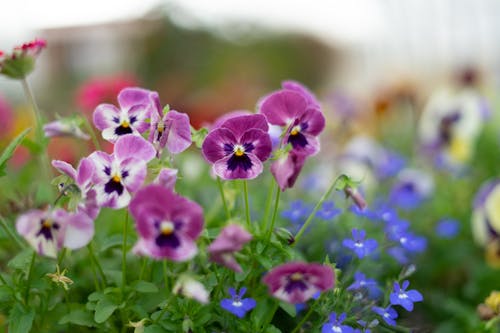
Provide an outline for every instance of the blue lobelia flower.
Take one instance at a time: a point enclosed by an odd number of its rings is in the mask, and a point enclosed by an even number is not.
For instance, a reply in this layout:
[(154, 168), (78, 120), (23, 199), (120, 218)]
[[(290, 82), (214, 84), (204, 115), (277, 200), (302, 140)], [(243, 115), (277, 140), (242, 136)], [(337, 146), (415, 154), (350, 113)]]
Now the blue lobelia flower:
[(454, 238), (458, 233), (460, 229), (460, 225), (458, 221), (451, 219), (445, 219), (440, 221), (439, 221), (435, 228), (435, 231), (438, 236), (442, 238), (449, 239)]
[(353, 239), (344, 239), (342, 243), (344, 247), (348, 248), (354, 252), (360, 259), (373, 253), (376, 249), (378, 245), (377, 241), (373, 239), (366, 239), (366, 233), (364, 230), (352, 229), (352, 235)]
[(398, 318), (398, 313), (390, 306), (389, 306), (385, 308), (374, 306), (373, 308), (372, 306), (372, 311), (381, 316), (384, 321), (389, 325), (392, 326), (396, 326), (396, 322), (395, 319)]
[(333, 201), (327, 201), (322, 204), (322, 205), (321, 209), (317, 211), (316, 216), (324, 220), (330, 220), (337, 216), (337, 215), (341, 213), (341, 209), (335, 208), (335, 205)]
[(312, 211), (312, 207), (311, 206), (306, 204), (301, 200), (296, 200), (291, 202), (288, 209), (283, 211), (282, 210), (281, 216), (289, 220), (294, 223), (304, 222), (305, 220), (309, 215)]
[(392, 305), (400, 305), (408, 311), (412, 311), (414, 306), (413, 303), (423, 301), (423, 297), (419, 291), (415, 290), (406, 290), (409, 285), (409, 281), (405, 280), (402, 285), (402, 287), (400, 287), (399, 283), (395, 282), (393, 291), (390, 295), (390, 301)]
[(221, 307), (226, 310), (232, 313), (240, 318), (243, 318), (247, 312), (253, 309), (256, 305), (256, 301), (251, 298), (242, 298), (245, 293), (247, 289), (243, 288), (237, 293), (234, 288), (229, 288), (229, 292), (232, 298), (230, 299), (223, 299), (220, 303)]
[(354, 333), (354, 329), (351, 327), (347, 325), (342, 325), (342, 323), (345, 319), (346, 317), (346, 313), (342, 313), (337, 319), (337, 314), (334, 312), (330, 314), (329, 321), (322, 326), (322, 333), (329, 333), (333, 332), (340, 333)]

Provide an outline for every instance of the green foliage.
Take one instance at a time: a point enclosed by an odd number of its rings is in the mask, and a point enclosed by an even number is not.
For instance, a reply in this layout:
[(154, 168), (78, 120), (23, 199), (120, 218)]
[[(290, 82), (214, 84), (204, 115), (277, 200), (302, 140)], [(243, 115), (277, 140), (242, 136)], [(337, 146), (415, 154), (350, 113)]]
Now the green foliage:
[(27, 129), (26, 129), (10, 142), (8, 146), (4, 149), (0, 156), (0, 177), (7, 175), (5, 170), (7, 165), (7, 163), (12, 157), (16, 149), (21, 143), (25, 137), (31, 129), (29, 128)]

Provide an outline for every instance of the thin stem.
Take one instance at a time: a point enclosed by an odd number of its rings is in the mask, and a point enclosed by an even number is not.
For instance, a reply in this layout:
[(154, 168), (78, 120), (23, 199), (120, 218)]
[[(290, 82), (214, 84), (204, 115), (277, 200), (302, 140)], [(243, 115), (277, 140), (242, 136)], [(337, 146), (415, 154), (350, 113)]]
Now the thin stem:
[(248, 193), (248, 189), (247, 180), (243, 180), (244, 197), (245, 205), (245, 211), (247, 227), (250, 228), (251, 224), (250, 210), (249, 206)]
[(311, 213), (296, 235), (294, 244), (291, 246), (293, 246), (298, 243), (299, 240), (311, 222), (317, 212), (323, 203), (328, 197), (331, 193), (335, 187), (337, 182), (340, 178), (341, 177), (337, 177), (332, 183), (325, 193), (323, 195), (316, 205)]
[(277, 187), (274, 206), (273, 213), (270, 225), (268, 230), (267, 237), (267, 243), (269, 243), (274, 227), (276, 220), (277, 213), (280, 199), (281, 190), (278, 188)]
[(26, 304), (28, 304), (29, 294), (31, 281), (34, 264), (36, 257), (36, 251), (33, 251), (31, 262), (29, 268), (27, 279), (27, 283), (25, 293), (25, 300)]
[(92, 261), (96, 266), (102, 281), (105, 287), (107, 285), (107, 281), (105, 275), (98, 259), (95, 255), (94, 251), (93, 250), (92, 243), (89, 243), (87, 246)]
[(165, 260), (163, 260), (163, 269), (164, 279), (165, 289), (167, 292), (167, 293), (171, 292), (170, 289), (169, 278), (168, 274), (167, 261)]
[(68, 248), (64, 247), (63, 248), (59, 255), (58, 254), (57, 265), (59, 267), (61, 267), (61, 265), (64, 259), (65, 255), (67, 251), (67, 249)]
[(88, 131), (90, 135), (95, 149), (100, 151), (101, 150), (102, 150), (100, 143), (95, 133), (95, 131), (91, 125), (90, 124), (86, 116), (84, 116), (84, 125), (85, 127)]
[(274, 178), (273, 177), (273, 182), (271, 186), (269, 186), (269, 189), (267, 195), (265, 208), (263, 217), (262, 218), (263, 230), (265, 230), (267, 225), (268, 217), (270, 212), (273, 194), (276, 187), (277, 189), (277, 184), (274, 180)]
[(303, 326), (314, 311), (313, 312), (314, 308), (311, 305), (308, 311), (297, 325), (291, 332), (291, 333), (295, 333), (299, 331), (302, 326)]
[(222, 184), (220, 177), (217, 177), (217, 182), (219, 190), (226, 215), (227, 219), (229, 220), (231, 219), (231, 215), (226, 201)]
[(127, 231), (129, 214), (127, 209), (125, 212), (125, 219), (123, 227), (123, 236), (122, 257), (122, 287), (121, 285), (122, 296), (123, 296), (125, 292), (126, 280), (126, 264), (127, 244)]
[(141, 268), (139, 276), (139, 280), (142, 280), (145, 270), (145, 269), (147, 265), (147, 258), (145, 257), (141, 259), (143, 260), (142, 261)]
[(0, 223), (8, 236), (22, 249), (26, 248), (25, 247), (24, 245), (19, 239), (12, 231), (9, 227), (8, 224), (3, 217), (4, 216), (0, 216)]

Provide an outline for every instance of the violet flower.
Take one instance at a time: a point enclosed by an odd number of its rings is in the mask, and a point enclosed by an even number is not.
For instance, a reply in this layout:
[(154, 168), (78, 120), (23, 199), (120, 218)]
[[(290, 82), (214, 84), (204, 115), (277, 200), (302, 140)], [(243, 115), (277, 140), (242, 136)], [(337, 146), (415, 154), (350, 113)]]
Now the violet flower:
[(202, 146), (202, 151), (205, 158), (212, 166), (214, 173), (223, 179), (252, 179), (257, 177), (263, 170), (263, 162), (268, 159), (272, 148), (271, 140), (267, 132), (268, 126), (265, 117), (257, 114), (237, 116), (227, 120), (217, 128), (211, 131), (205, 139)]
[(500, 207), (500, 179), (493, 179), (483, 184), (476, 194), (473, 205), (472, 222), (472, 230), (475, 242), (482, 246), (484, 246), (499, 238), (500, 232), (500, 211), (498, 207)]
[(282, 191), (285, 191), (285, 189), (293, 187), (302, 168), (305, 162), (307, 156), (297, 153), (292, 150), (292, 151), (284, 153), (275, 161), (271, 165), (270, 170), (279, 186)]
[(153, 183), (161, 185), (173, 191), (174, 191), (175, 185), (177, 178), (178, 171), (177, 169), (167, 168), (162, 168), (153, 182)]
[(196, 240), (202, 232), (204, 223), (202, 209), (198, 204), (176, 194), (171, 190), (161, 185), (152, 184), (143, 188), (136, 193), (130, 204), (130, 211), (136, 222), (136, 227), (139, 235), (139, 239), (134, 248), (134, 252), (157, 259), (169, 259), (175, 261), (185, 261), (194, 257), (197, 252)]
[(29, 244), (36, 250), (38, 254), (54, 258), (57, 258), (57, 252), (64, 247), (71, 249), (78, 249), (88, 244), (93, 237), (94, 233), (94, 225), (92, 219), (82, 212), (76, 213), (69, 213), (62, 209), (57, 209), (48, 211), (38, 210), (31, 210), (21, 215), (17, 218), (16, 225), (17, 232), (24, 237)]
[(355, 281), (346, 289), (350, 291), (353, 290), (358, 290), (366, 288), (368, 290), (369, 288), (373, 288), (378, 286), (377, 282), (374, 279), (366, 278), (365, 274), (361, 272), (355, 272), (354, 277)]
[(187, 149), (192, 144), (191, 135), (190, 122), (187, 114), (178, 112), (175, 110), (162, 110), (158, 94), (154, 92), (150, 94), (151, 103), (153, 106), (150, 116), (151, 118), (150, 131), (148, 140), (154, 145), (157, 150), (157, 156), (159, 156), (163, 148), (167, 147), (169, 152), (173, 154), (177, 154)]
[(323, 324), (321, 333), (329, 333), (333, 332), (338, 333), (353, 333), (355, 329), (350, 326), (346, 325), (342, 325), (343, 321), (345, 320), (347, 316), (346, 313), (343, 313), (337, 317), (337, 314), (334, 312), (330, 314), (329, 318), (329, 322)]
[(49, 123), (43, 126), (43, 129), (46, 137), (73, 137), (85, 140), (89, 140), (90, 136), (82, 131), (78, 125), (75, 120), (69, 119), (60, 119), (62, 120), (57, 120)]
[(366, 239), (366, 233), (364, 230), (352, 229), (352, 235), (353, 239), (344, 239), (342, 243), (344, 247), (348, 248), (353, 251), (360, 259), (373, 253), (376, 249), (378, 245), (377, 241), (373, 239)]
[(401, 286), (396, 282), (394, 283), (394, 287), (393, 291), (390, 295), (390, 301), (391, 305), (399, 305), (403, 307), (406, 311), (412, 311), (414, 306), (413, 303), (422, 301), (423, 297), (419, 291), (415, 290), (406, 290), (409, 285), (409, 281), (405, 280)]
[(120, 136), (131, 134), (139, 136), (148, 129), (150, 125), (146, 121), (152, 113), (153, 108), (151, 94), (157, 94), (151, 91), (139, 88), (124, 88), (118, 95), (118, 100), (119, 108), (111, 104), (102, 104), (98, 105), (93, 114), (93, 121), (95, 126), (102, 131), (102, 137), (109, 142), (115, 143)]
[[(88, 158), (84, 158), (80, 160), (80, 162), (76, 171), (71, 165), (64, 161), (56, 160), (52, 160), (52, 166), (62, 173), (64, 173), (74, 181), (80, 192), (81, 198), (76, 208), (77, 212), (85, 212), (91, 219), (95, 219), (99, 213), (100, 208), (97, 202), (97, 195), (92, 182), (93, 177), (95, 170), (94, 162)], [(60, 190), (65, 190), (66, 184), (63, 184), (64, 187)]]
[(422, 202), (430, 197), (434, 190), (434, 180), (428, 173), (415, 169), (403, 169), (398, 175), (398, 180), (391, 190), (389, 197), (391, 204), (407, 210), (413, 209), (419, 206)]
[(312, 263), (296, 262), (291, 262), (274, 268), (264, 276), (263, 281), (268, 287), (270, 294), (283, 301), (294, 304), (301, 303), (306, 301), (319, 291), (324, 291), (334, 287), (334, 270), (329, 266)]
[(155, 157), (156, 152), (153, 146), (147, 141), (139, 136), (127, 135), (119, 138), (114, 147), (114, 151), (112, 155), (99, 151), (93, 153), (88, 157), (94, 162), (95, 170), (93, 180), (95, 190), (97, 194), (97, 201), (102, 206), (118, 209), (127, 206), (131, 198), (131, 194), (139, 189), (145, 180), (147, 172), (147, 163)]
[(225, 227), (214, 241), (210, 245), (207, 250), (210, 255), (210, 260), (220, 264), (229, 268), (236, 272), (241, 273), (242, 269), (232, 254), (241, 250), (244, 244), (248, 243), (252, 239), (252, 235), (239, 225), (235, 224), (232, 224)]
[(222, 308), (232, 313), (240, 318), (244, 317), (248, 311), (252, 310), (256, 305), (256, 301), (251, 298), (242, 298), (246, 292), (247, 288), (243, 288), (237, 293), (234, 288), (229, 288), (229, 292), (231, 296), (231, 299), (225, 299), (221, 300), (220, 305)]
[(396, 326), (396, 321), (394, 320), (398, 318), (398, 314), (389, 304), (389, 306), (385, 308), (379, 307), (376, 306), (372, 307), (372, 311), (381, 316), (384, 321), (389, 325), (392, 326)]

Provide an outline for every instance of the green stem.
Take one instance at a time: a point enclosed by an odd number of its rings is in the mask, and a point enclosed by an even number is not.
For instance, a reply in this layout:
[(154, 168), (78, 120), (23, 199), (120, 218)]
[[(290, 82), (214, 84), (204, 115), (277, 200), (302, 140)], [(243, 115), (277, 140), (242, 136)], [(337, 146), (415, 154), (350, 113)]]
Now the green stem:
[(145, 270), (146, 266), (147, 266), (147, 262), (148, 262), (146, 257), (145, 257), (141, 259), (143, 260), (142, 261), (141, 268), (139, 276), (139, 280), (142, 280)]
[(86, 129), (87, 129), (90, 135), (95, 149), (101, 151), (102, 149), (99, 141), (92, 126), (90, 124), (86, 116), (83, 116), (84, 120), (84, 125)]
[(316, 213), (319, 209), (323, 203), (328, 197), (331, 193), (335, 187), (337, 182), (340, 178), (341, 177), (337, 177), (332, 183), (325, 193), (323, 195), (314, 208), (301, 228), (297, 233), (295, 237), (295, 241), (293, 245), (297, 244), (299, 240), (309, 225), (312, 221)]
[(169, 279), (168, 273), (167, 262), (166, 260), (163, 260), (163, 268), (164, 280), (165, 288), (167, 292), (167, 293), (171, 292), (170, 288)]
[(59, 255), (58, 256), (57, 262), (57, 266), (60, 268), (65, 256), (66, 252), (67, 252), (67, 248), (65, 247), (63, 247), (63, 248)]
[(267, 223), (271, 207), (271, 204), (274, 191), (278, 184), (274, 181), (274, 177), (272, 182), (272, 184), (269, 188), (266, 200), (266, 203), (263, 217), (262, 218), (262, 229), (265, 230), (267, 226)]
[(219, 190), (226, 215), (227, 219), (229, 220), (231, 219), (231, 215), (229, 210), (227, 204), (222, 184), (220, 177), (217, 177), (217, 182)]
[(27, 279), (25, 294), (25, 301), (28, 305), (30, 286), (31, 282), (32, 274), (33, 269), (35, 260), (37, 254), (36, 251), (33, 251), (31, 262), (29, 268)]
[(126, 264), (127, 244), (127, 232), (129, 213), (128, 215), (128, 210), (126, 210), (125, 214), (125, 221), (123, 227), (123, 236), (122, 257), (122, 287), (121, 285), (122, 296), (124, 296), (126, 283)]
[(274, 227), (276, 220), (277, 213), (280, 199), (281, 190), (276, 186), (276, 193), (274, 206), (273, 213), (271, 221), (267, 234), (267, 243), (269, 243)]
[(245, 211), (247, 227), (250, 228), (251, 226), (251, 221), (249, 204), (248, 195), (248, 189), (247, 180), (243, 180), (244, 197), (245, 207)]
[(3, 217), (3, 216), (0, 215), (0, 223), (8, 236), (22, 249), (26, 248), (25, 247), (23, 243), (19, 239), (12, 231), (9, 227), (8, 224)]
[(270, 323), (271, 323), (275, 313), (277, 310), (279, 306), (279, 302), (277, 301), (276, 300), (274, 307), (268, 313), (266, 319), (263, 324), (262, 328), (262, 332), (265, 332)]
[(105, 287), (107, 285), (107, 281), (105, 275), (98, 259), (95, 255), (95, 254), (93, 250), (92, 243), (89, 243), (87, 246), (91, 259), (91, 260), (96, 266), (102, 281)]
[(303, 326), (314, 311), (313, 306), (310, 306), (309, 310), (308, 311), (297, 325), (291, 332), (291, 333), (295, 333), (299, 331), (299, 329)]

